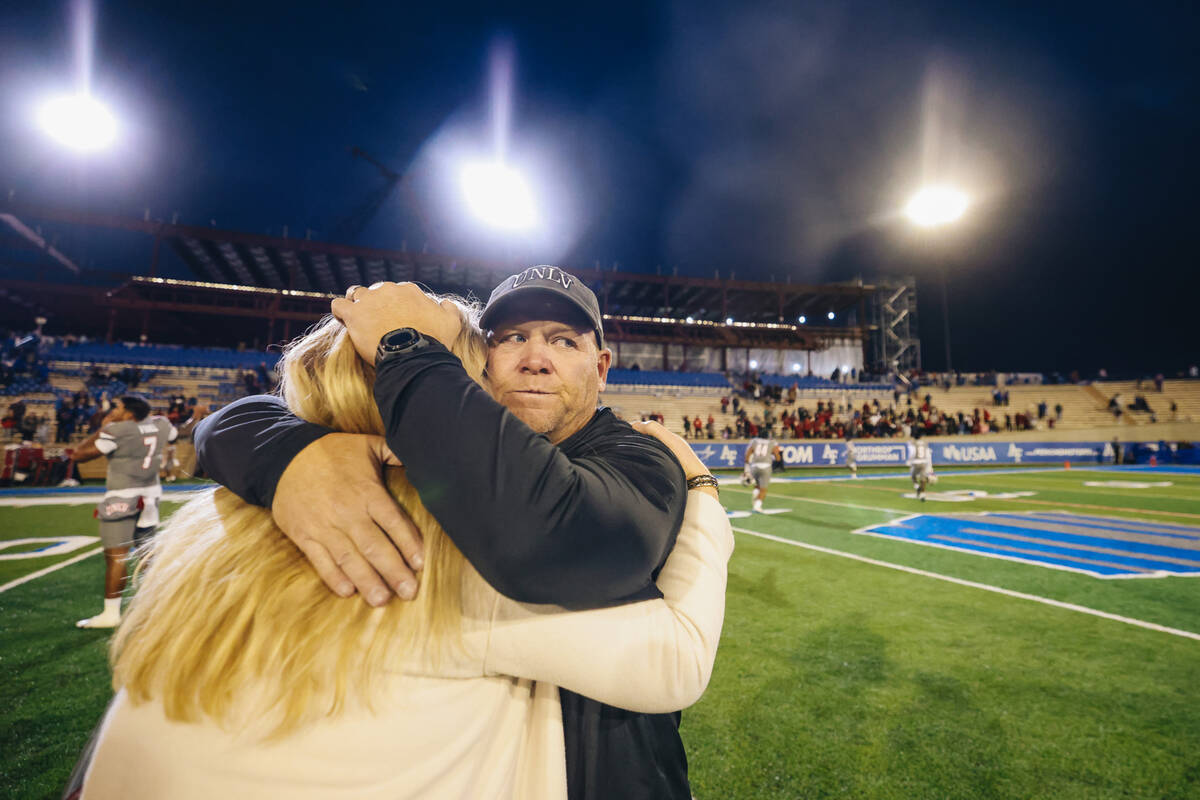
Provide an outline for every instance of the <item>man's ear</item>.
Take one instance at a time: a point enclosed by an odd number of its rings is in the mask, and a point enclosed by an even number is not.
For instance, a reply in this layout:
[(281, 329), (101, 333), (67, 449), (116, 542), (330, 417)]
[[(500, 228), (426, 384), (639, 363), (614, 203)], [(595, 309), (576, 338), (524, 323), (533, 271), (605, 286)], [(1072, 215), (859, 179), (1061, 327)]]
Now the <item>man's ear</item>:
[(598, 355), (598, 359), (599, 391), (603, 391), (606, 387), (607, 374), (611, 365), (612, 351), (608, 348), (603, 348)]

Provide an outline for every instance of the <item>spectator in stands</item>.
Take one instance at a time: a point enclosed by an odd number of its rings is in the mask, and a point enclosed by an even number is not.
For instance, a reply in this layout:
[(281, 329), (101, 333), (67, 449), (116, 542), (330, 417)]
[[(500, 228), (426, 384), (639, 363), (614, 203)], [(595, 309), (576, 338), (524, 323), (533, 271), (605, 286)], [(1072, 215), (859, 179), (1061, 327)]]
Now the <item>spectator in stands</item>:
[(697, 415), (693, 421), (693, 435), (696, 440), (700, 440), (702, 437), (703, 424), (699, 415)]
[(734, 415), (739, 414), (740, 402), (738, 395), (734, 395), (731, 402)]
[(721, 409), (721, 413), (727, 413), (730, 400), (727, 395), (723, 395), (720, 400)]
[(35, 440), (40, 422), (39, 416), (32, 414), (24, 414), (18, 426), (19, 434), (22, 442), (31, 442)]
[(17, 397), (8, 407), (8, 413), (12, 420), (12, 425), (19, 430), (21, 428), (23, 420), (26, 414), (26, 403), (24, 397)]
[(708, 439), (711, 440), (715, 438), (715, 418), (710, 414), (706, 424), (706, 434)]
[(72, 401), (65, 400), (60, 397), (57, 401), (56, 417), (57, 427), (55, 439), (55, 443), (66, 443), (70, 441), (70, 436), (74, 433), (75, 425), (75, 415)]
[(1164, 377), (1162, 373), (1157, 373), (1154, 378), (1155, 388), (1156, 391), (1161, 393), (1163, 391), (1164, 383)]
[(1063, 407), (1060, 402), (1056, 402), (1054, 409), (1056, 422), (1061, 422), (1063, 410)]
[(690, 418), (686, 415), (683, 416), (682, 434), (685, 438), (689, 437), (692, 427)]
[(1047, 412), (1048, 406), (1047, 402), (1043, 399), (1038, 403), (1037, 408), (1037, 418), (1041, 420), (1045, 419)]

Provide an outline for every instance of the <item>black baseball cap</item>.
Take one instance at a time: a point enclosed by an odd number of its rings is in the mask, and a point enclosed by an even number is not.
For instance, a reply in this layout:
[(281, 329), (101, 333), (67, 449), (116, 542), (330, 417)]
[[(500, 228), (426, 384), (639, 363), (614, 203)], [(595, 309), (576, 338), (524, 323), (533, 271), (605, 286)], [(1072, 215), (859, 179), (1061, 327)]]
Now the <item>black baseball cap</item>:
[(558, 267), (538, 264), (508, 277), (493, 290), (480, 318), (480, 327), (485, 331), (489, 329), (502, 310), (511, 308), (518, 303), (544, 301), (554, 297), (562, 298), (584, 315), (597, 335), (599, 341), (602, 345), (603, 337), (602, 320), (599, 305), (595, 293), (581, 281)]

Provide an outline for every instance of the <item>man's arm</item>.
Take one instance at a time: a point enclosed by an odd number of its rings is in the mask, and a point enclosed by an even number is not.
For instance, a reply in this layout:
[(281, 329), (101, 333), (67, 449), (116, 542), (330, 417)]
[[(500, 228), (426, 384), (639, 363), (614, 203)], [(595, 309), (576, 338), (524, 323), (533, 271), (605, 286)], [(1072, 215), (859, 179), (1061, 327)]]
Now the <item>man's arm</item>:
[[(654, 596), (650, 575), (668, 550), (681, 520), (685, 497), (680, 467), (662, 444), (631, 432), (602, 453), (586, 454), (575, 462), (506, 411), (466, 375), (458, 361), (442, 347), (433, 347), (433, 359), (389, 361), (376, 383), (390, 443), (407, 455), (398, 454), (430, 510), (484, 577), (514, 599), (580, 607), (607, 604), (640, 592)], [(268, 504), (291, 459), (308, 445), (318, 448), (324, 429), (293, 418), (277, 397), (246, 398), (209, 417), (196, 428), (197, 457), (208, 473), (251, 503)], [(331, 551), (323, 560), (309, 556), (333, 589), (338, 580), (329, 578), (329, 558), (340, 568), (353, 557)], [(361, 573), (348, 575), (361, 590), (372, 582)], [(316, 513), (322, 502), (306, 503), (305, 513)], [(373, 564), (380, 548), (362, 554)], [(420, 402), (433, 395), (439, 402)]]
[(525, 425), (475, 383), (446, 349), (434, 342), (429, 348), (380, 364), (374, 389), (390, 447), (405, 466), (424, 503), (468, 559), (493, 586), (514, 600), (590, 608), (627, 599), (658, 596), (651, 577), (669, 550), (681, 522), (686, 495), (681, 467), (665, 445), (614, 421), (612, 433), (587, 438), (587, 429), (557, 446)]
[(72, 453), (72, 460), (78, 463), (90, 461), (113, 452), (118, 448), (115, 438), (106, 429), (112, 416), (112, 411), (101, 421), (101, 426), (78, 446)]
[(78, 463), (90, 461), (100, 457), (105, 454), (95, 444), (102, 430), (97, 430), (86, 439), (72, 451), (72, 460)]

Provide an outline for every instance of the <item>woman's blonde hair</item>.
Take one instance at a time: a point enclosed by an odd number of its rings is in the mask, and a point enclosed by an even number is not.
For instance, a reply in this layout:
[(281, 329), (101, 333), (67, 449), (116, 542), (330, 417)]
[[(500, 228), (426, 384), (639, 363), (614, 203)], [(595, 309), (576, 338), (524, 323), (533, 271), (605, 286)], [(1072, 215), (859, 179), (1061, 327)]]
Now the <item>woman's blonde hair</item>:
[[(402, 468), (387, 469), (387, 485), (424, 537), (425, 565), (416, 599), (371, 609), (360, 597), (338, 598), (325, 586), (303, 554), (275, 525), (269, 510), (247, 504), (224, 488), (185, 503), (147, 547), (134, 598), (110, 648), (114, 689), (125, 688), (135, 703), (157, 699), (172, 720), (196, 721), (204, 714), (222, 725), (246, 714), (269, 720), (269, 738), (279, 738), (312, 719), (339, 713), (352, 696), (369, 704), (381, 668), (391, 660), (423, 646), (432, 657), (457, 641), (465, 560), (424, 507)], [(329, 316), (286, 347), (281, 363), (281, 392), (293, 414), (341, 432), (383, 434), (383, 425), (373, 398), (374, 367), (359, 358), (343, 324)], [(476, 324), (477, 308), (450, 297), (464, 316), (463, 331), (452, 348), (474, 380), (481, 380), (487, 349)]]

